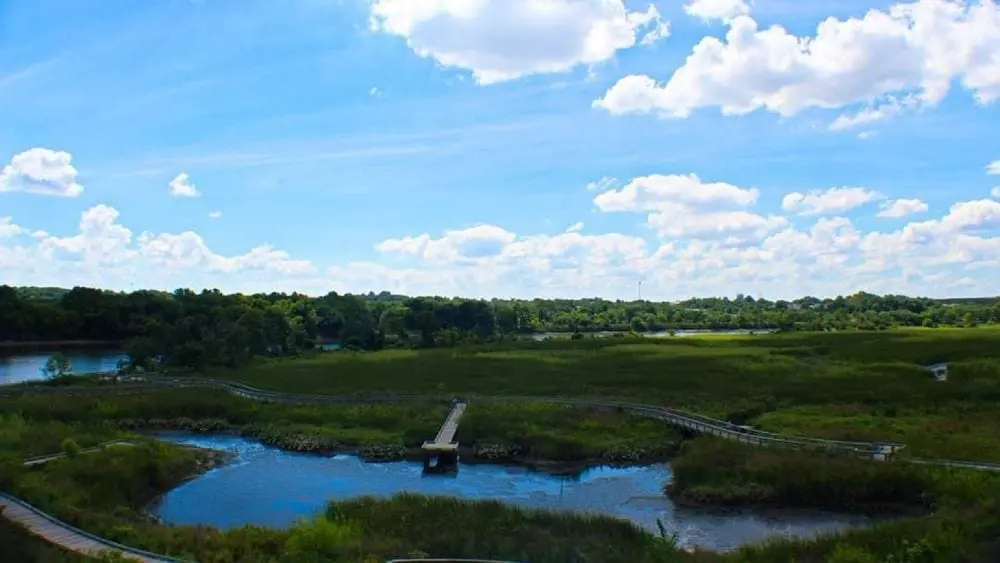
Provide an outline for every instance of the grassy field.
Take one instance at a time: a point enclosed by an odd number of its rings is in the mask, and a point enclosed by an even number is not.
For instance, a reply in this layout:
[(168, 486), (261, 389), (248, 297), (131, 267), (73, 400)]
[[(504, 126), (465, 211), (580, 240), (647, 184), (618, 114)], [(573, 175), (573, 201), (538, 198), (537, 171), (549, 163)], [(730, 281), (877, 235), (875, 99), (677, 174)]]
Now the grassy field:
[[(327, 353), (286, 361), (263, 362), (240, 370), (214, 372), (209, 374), (269, 389), (313, 393), (349, 394), (389, 392), (442, 395), (511, 394), (617, 397), (679, 407), (779, 432), (841, 439), (890, 440), (908, 443), (907, 455), (1000, 461), (1000, 328), (986, 327), (977, 329), (907, 329), (879, 332), (807, 333), (743, 336), (713, 336), (659, 339), (593, 339), (485, 346), (454, 349), (390, 351), (371, 353)], [(950, 381), (937, 382), (921, 367), (936, 360), (950, 362)]]
[[(0, 451), (21, 459), (60, 451), (62, 440), (71, 436), (82, 448), (113, 439), (129, 438), (129, 431), (174, 430), (208, 433), (225, 432), (242, 434), (285, 449), (316, 452), (355, 450), (371, 445), (396, 446), (396, 457), (434, 437), (450, 408), (446, 401), (384, 405), (346, 406), (321, 406), (265, 404), (238, 398), (221, 391), (166, 390), (142, 394), (81, 397), (39, 394), (0, 400)], [(458, 440), (489, 460), (585, 462), (640, 462), (666, 459), (674, 453), (683, 438), (679, 432), (655, 421), (619, 412), (536, 404), (499, 405), (484, 403), (470, 410), (459, 429)]]

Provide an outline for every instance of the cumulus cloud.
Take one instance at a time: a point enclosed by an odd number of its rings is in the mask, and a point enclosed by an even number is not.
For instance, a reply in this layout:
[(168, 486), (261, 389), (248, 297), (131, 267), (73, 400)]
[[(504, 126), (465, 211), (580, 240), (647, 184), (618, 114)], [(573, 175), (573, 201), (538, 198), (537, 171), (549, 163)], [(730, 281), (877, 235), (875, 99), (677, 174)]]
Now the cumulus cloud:
[(190, 178), (187, 173), (182, 172), (169, 182), (170, 195), (177, 197), (197, 197), (201, 195), (196, 185), (192, 183)]
[(41, 195), (75, 197), (80, 195), (84, 188), (77, 181), (78, 170), (72, 165), (72, 157), (69, 153), (42, 148), (33, 148), (13, 156), (10, 163), (0, 171), (0, 192), (9, 191), (21, 191)]
[(685, 12), (690, 15), (705, 20), (720, 20), (727, 21), (737, 16), (750, 14), (751, 8), (749, 4), (746, 0), (693, 0), (684, 6)]
[(665, 238), (693, 237), (698, 238), (720, 238), (736, 243), (748, 236), (757, 236), (782, 226), (787, 222), (783, 217), (763, 216), (741, 209), (755, 204), (760, 194), (756, 188), (743, 188), (723, 182), (704, 182), (695, 174), (683, 175), (653, 175), (635, 178), (619, 190), (611, 189), (597, 195), (593, 200), (599, 210), (605, 212), (648, 212), (647, 223)]
[(996, 160), (998, 161), (994, 161), (987, 165), (986, 170), (988, 175), (1000, 175), (1000, 160)]
[(577, 222), (567, 228), (565, 232), (570, 233), (576, 232), (580, 232), (583, 228), (585, 223), (581, 222)]
[(377, 245), (376, 249), (381, 252), (413, 255), (427, 261), (438, 262), (453, 261), (462, 259), (473, 260), (498, 255), (505, 246), (516, 239), (516, 235), (502, 228), (490, 225), (479, 225), (466, 229), (450, 231), (437, 240), (427, 233), (412, 237), (385, 240)]
[(758, 189), (746, 189), (722, 182), (704, 183), (696, 174), (680, 175), (661, 175), (657, 174), (634, 179), (620, 190), (608, 190), (595, 197), (594, 202), (601, 211), (657, 211), (676, 204), (701, 207), (720, 205), (748, 206), (756, 202), (760, 194)]
[(798, 37), (777, 24), (762, 30), (751, 16), (741, 15), (729, 20), (726, 38), (704, 37), (693, 49), (682, 66), (662, 85), (648, 75), (629, 75), (621, 79), (593, 104), (614, 114), (653, 113), (664, 117), (685, 118), (700, 108), (717, 107), (725, 115), (741, 115), (761, 109), (788, 117), (810, 108), (838, 109), (862, 103), (870, 108), (834, 122), (835, 128), (844, 128), (881, 119), (911, 105), (934, 107), (947, 95), (953, 84), (960, 84), (981, 104), (993, 103), (1000, 95), (1000, 9), (992, 0), (921, 0), (894, 5), (885, 10), (869, 10), (864, 16), (840, 20), (830, 17), (820, 23), (812, 36)]
[(668, 26), (652, 3), (643, 11), (629, 10), (623, 0), (558, 0), (543, 2), (535, 0), (484, 0), (466, 1), (444, 0), (371, 0), (371, 28), (376, 31), (401, 37), (417, 55), (433, 59), (443, 66), (469, 70), (480, 85), (512, 80), (527, 75), (567, 71), (579, 65), (593, 65), (612, 59), (618, 51), (658, 40), (668, 35)]
[[(248, 276), (247, 280), (275, 280), (318, 273), (312, 262), (292, 258), (288, 253), (265, 245), (256, 246), (244, 254), (228, 256), (213, 252), (199, 234), (193, 232), (171, 233), (143, 232), (137, 236), (119, 221), (120, 213), (111, 206), (101, 204), (90, 207), (82, 213), (76, 235), (58, 236), (17, 226), (8, 218), (0, 218), (0, 270), (5, 274), (0, 283), (82, 285), (123, 287), (132, 284), (164, 289), (201, 282), (210, 287), (219, 280), (218, 276)], [(211, 286), (207, 280), (216, 280)]]
[(304, 291), (308, 292), (388, 290), (399, 293), (480, 296), (632, 298), (636, 280), (643, 279), (644, 296), (659, 299), (766, 291), (768, 298), (842, 294), (859, 290), (940, 296), (995, 293), (995, 281), (1000, 271), (1000, 201), (989, 199), (956, 202), (941, 216), (907, 223), (892, 231), (863, 230), (844, 216), (822, 216), (806, 226), (793, 226), (780, 218), (755, 216), (750, 210), (756, 199), (739, 186), (710, 188), (707, 196), (677, 195), (665, 180), (646, 178), (613, 191), (631, 194), (630, 185), (638, 192), (634, 197), (613, 196), (614, 206), (647, 213), (664, 240), (618, 233), (586, 234), (574, 229), (554, 234), (520, 234), (498, 225), (479, 225), (435, 235), (425, 234), (387, 239), (377, 244), (378, 256), (375, 260), (331, 264), (321, 271), (311, 262), (264, 244), (230, 256), (214, 251), (200, 234), (190, 231), (171, 233), (136, 232), (124, 225), (118, 211), (109, 205), (93, 205), (81, 215), (76, 233), (65, 236), (51, 235), (8, 217), (0, 217), (0, 283), (129, 288), (217, 287), (231, 291)]
[(782, 201), (782, 208), (787, 211), (803, 215), (818, 215), (840, 213), (859, 207), (867, 203), (884, 198), (880, 193), (860, 187), (838, 187), (825, 190), (814, 190), (807, 193), (793, 192), (785, 195)]
[(923, 213), (928, 210), (928, 205), (924, 202), (918, 199), (896, 199), (881, 203), (881, 208), (876, 216), (883, 218), (899, 218), (914, 214)]
[(208, 213), (208, 217), (212, 219), (217, 219), (222, 217), (223, 213), (220, 211), (213, 211)]
[(991, 195), (996, 198), (1000, 198), (1000, 186), (996, 186), (998, 187), (994, 187), (991, 191)]

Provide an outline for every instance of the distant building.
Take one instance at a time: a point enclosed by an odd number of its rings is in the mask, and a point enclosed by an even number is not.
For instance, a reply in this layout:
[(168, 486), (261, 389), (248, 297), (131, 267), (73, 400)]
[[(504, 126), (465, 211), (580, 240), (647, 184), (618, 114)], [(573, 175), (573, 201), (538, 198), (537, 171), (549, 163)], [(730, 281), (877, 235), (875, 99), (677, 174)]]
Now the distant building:
[(926, 369), (931, 372), (936, 381), (947, 381), (948, 377), (948, 366), (947, 362), (938, 362), (926, 366)]

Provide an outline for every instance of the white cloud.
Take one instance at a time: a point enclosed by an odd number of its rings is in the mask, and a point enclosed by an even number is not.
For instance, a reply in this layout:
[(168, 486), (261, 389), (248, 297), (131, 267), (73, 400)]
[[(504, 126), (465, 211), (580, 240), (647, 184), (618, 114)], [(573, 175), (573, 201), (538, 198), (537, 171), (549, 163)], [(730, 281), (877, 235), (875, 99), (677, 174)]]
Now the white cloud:
[(455, 67), (471, 71), (479, 84), (487, 84), (511, 80), (528, 75), (567, 71), (579, 65), (593, 65), (612, 59), (617, 51), (652, 42), (667, 36), (669, 27), (651, 3), (645, 11), (630, 11), (621, 0), (446, 0), (371, 0), (371, 26), (373, 30), (404, 38), (411, 50), (420, 56), (432, 58), (444, 67)]
[(196, 197), (200, 196), (200, 192), (197, 190), (197, 186), (190, 181), (190, 176), (186, 173), (182, 172), (169, 182), (170, 194), (177, 197)]
[(864, 131), (859, 133), (858, 133), (857, 137), (862, 140), (866, 140), (871, 138), (878, 134), (874, 131)]
[(217, 219), (222, 217), (223, 213), (220, 211), (213, 211), (208, 213), (208, 217), (212, 219)]
[[(310, 261), (292, 259), (289, 254), (266, 245), (258, 246), (241, 255), (227, 256), (212, 252), (198, 233), (143, 233), (138, 236), (119, 222), (119, 211), (102, 203), (83, 211), (76, 235), (62, 237), (17, 226), (8, 218), (0, 218), (0, 271), (4, 272), (0, 283), (61, 285), (65, 286), (82, 285), (123, 288), (133, 285), (163, 289), (184, 286), (218, 287), (220, 283), (241, 284), (246, 281), (245, 289), (264, 290), (272, 282), (319, 273)], [(29, 234), (33, 236), (18, 239), (16, 235)]]
[(584, 223), (582, 222), (577, 222), (567, 228), (565, 232), (570, 233), (583, 231), (582, 230), (584, 227)]
[(13, 156), (11, 162), (0, 171), (0, 192), (9, 191), (22, 191), (34, 194), (69, 197), (75, 197), (81, 194), (84, 188), (77, 181), (78, 170), (72, 165), (72, 157), (69, 153), (42, 148), (33, 148)]
[(705, 183), (695, 174), (687, 175), (653, 175), (635, 178), (620, 190), (608, 190), (595, 197), (594, 202), (601, 211), (657, 211), (677, 204), (701, 207), (719, 205), (747, 206), (756, 202), (760, 194), (758, 189), (746, 189), (722, 182)]
[(764, 216), (742, 210), (730, 211), (695, 211), (683, 205), (677, 205), (649, 215), (648, 222), (661, 236), (669, 238), (714, 238), (726, 240), (730, 243), (737, 244), (745, 242), (748, 238), (753, 239), (787, 224), (787, 220), (779, 216)]
[(652, 214), (648, 221), (670, 240), (659, 242), (620, 233), (587, 235), (576, 231), (553, 234), (519, 234), (497, 225), (480, 225), (433, 236), (425, 234), (382, 241), (378, 261), (337, 263), (320, 270), (311, 263), (265, 244), (231, 256), (214, 252), (197, 232), (137, 234), (123, 224), (117, 210), (107, 205), (92, 206), (81, 215), (78, 232), (67, 236), (49, 235), (7, 217), (0, 218), (0, 283), (43, 285), (86, 285), (126, 289), (132, 285), (160, 289), (218, 287), (227, 291), (305, 291), (309, 292), (389, 290), (397, 293), (481, 296), (632, 298), (637, 280), (643, 279), (643, 295), (655, 299), (765, 292), (767, 298), (846, 294), (859, 290), (941, 296), (992, 294), (1000, 271), (1000, 200), (956, 201), (943, 216), (906, 224), (893, 231), (864, 231), (843, 216), (821, 217), (808, 227), (796, 228), (779, 218), (753, 215), (737, 197), (686, 206), (675, 199), (637, 197), (632, 208)]
[(948, 214), (940, 220), (940, 226), (950, 232), (976, 232), (1000, 229), (1000, 202), (984, 199), (956, 203), (950, 209)]
[(727, 21), (737, 16), (750, 14), (751, 8), (747, 1), (743, 0), (692, 0), (684, 6), (685, 12), (690, 15), (705, 20), (720, 20)]
[(612, 177), (604, 177), (597, 181), (589, 182), (587, 185), (587, 191), (594, 191), (603, 192), (612, 188), (617, 184), (617, 179)]
[(914, 214), (928, 212), (928, 205), (924, 202), (918, 199), (895, 199), (897, 200), (886, 201), (881, 204), (881, 209), (876, 216), (883, 218), (899, 218)]
[(381, 252), (413, 255), (427, 261), (440, 262), (460, 260), (474, 260), (499, 254), (505, 246), (516, 240), (516, 235), (499, 227), (488, 225), (478, 225), (467, 229), (450, 231), (437, 240), (427, 233), (414, 237), (406, 237), (399, 239), (389, 239), (377, 244), (376, 249)]
[(813, 37), (797, 37), (778, 25), (762, 30), (751, 16), (737, 16), (730, 21), (725, 40), (706, 36), (694, 48), (682, 66), (663, 84), (646, 75), (629, 75), (621, 79), (593, 104), (614, 114), (653, 113), (666, 117), (685, 118), (698, 108), (718, 107), (724, 115), (740, 115), (761, 109), (788, 117), (809, 108), (839, 109), (863, 102), (875, 109), (837, 122), (840, 128), (885, 117), (896, 99), (911, 96), (920, 106), (935, 106), (947, 95), (953, 83), (960, 83), (981, 104), (993, 103), (1000, 95), (1000, 8), (990, 0), (967, 2), (960, 0), (919, 0), (911, 3), (898, 3), (885, 10), (869, 10), (863, 17), (840, 20), (830, 17), (819, 24)]
[(724, 239), (737, 244), (749, 237), (758, 236), (785, 225), (787, 221), (782, 217), (758, 215), (741, 209), (753, 205), (759, 197), (759, 189), (743, 188), (723, 182), (704, 183), (696, 174), (683, 175), (653, 175), (635, 178), (619, 190), (610, 189), (599, 194), (593, 199), (597, 208), (604, 212), (649, 212), (646, 222), (664, 238), (680, 238), (684, 237)]
[(907, 109), (916, 107), (920, 102), (914, 97), (908, 96), (901, 100), (889, 95), (885, 100), (879, 103), (867, 106), (852, 114), (843, 114), (839, 116), (830, 124), (829, 129), (836, 131), (850, 129), (880, 121), (897, 115)]
[(369, 91), (368, 93), (370, 97), (377, 98), (381, 97), (383, 92), (376, 87), (372, 87)]
[(996, 160), (998, 161), (994, 161), (987, 165), (986, 170), (988, 175), (1000, 175), (1000, 160)]
[(859, 187), (838, 187), (825, 190), (814, 190), (807, 193), (793, 192), (786, 195), (782, 201), (782, 208), (787, 211), (797, 213), (801, 215), (816, 215), (838, 213), (850, 210), (870, 202), (884, 198), (877, 192)]
[(26, 232), (23, 228), (13, 223), (11, 217), (0, 217), (0, 239), (9, 238), (23, 234)]
[(996, 186), (998, 187), (994, 187), (991, 191), (991, 195), (996, 198), (1000, 198), (1000, 186)]

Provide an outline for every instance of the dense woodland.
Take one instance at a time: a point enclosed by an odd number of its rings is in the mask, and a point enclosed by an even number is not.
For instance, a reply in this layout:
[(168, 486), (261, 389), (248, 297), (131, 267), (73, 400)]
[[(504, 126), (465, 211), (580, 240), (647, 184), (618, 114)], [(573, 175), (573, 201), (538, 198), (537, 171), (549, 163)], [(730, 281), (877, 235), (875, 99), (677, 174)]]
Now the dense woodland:
[(971, 326), (1000, 322), (1000, 299), (962, 300), (955, 302), (892, 295), (880, 296), (864, 293), (829, 299), (807, 297), (791, 301), (772, 301), (741, 295), (731, 298), (701, 298), (671, 303), (643, 301), (571, 300), (481, 300), (433, 297), (407, 297), (387, 293), (360, 295), (330, 293), (321, 297), (292, 294), (227, 295), (213, 289), (197, 293), (190, 290), (118, 292), (79, 287), (71, 289), (0, 286), (0, 342), (125, 341), (128, 353), (140, 365), (156, 360), (182, 366), (238, 365), (255, 356), (285, 356), (314, 348), (317, 342), (337, 341), (349, 348), (374, 350), (386, 347), (434, 347), (509, 339), (540, 332), (655, 331), (696, 329), (877, 330), (898, 326)]

